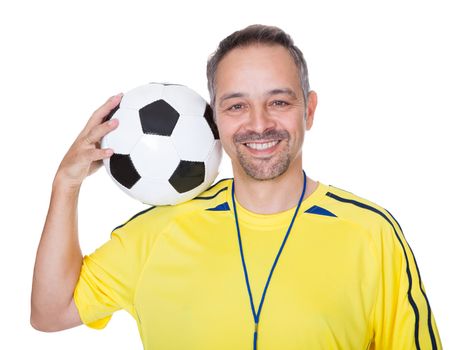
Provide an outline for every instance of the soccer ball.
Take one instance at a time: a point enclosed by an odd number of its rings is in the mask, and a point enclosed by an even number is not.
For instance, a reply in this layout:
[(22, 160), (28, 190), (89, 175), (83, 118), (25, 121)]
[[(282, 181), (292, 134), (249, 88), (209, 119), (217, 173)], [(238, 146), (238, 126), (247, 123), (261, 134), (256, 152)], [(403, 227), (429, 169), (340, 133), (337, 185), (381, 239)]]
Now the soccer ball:
[(111, 111), (105, 119), (116, 118), (120, 121), (118, 127), (102, 138), (101, 147), (113, 149), (114, 153), (109, 159), (105, 158), (103, 162), (109, 175), (124, 192), (143, 203), (151, 205), (173, 205), (192, 199), (210, 186), (217, 176), (222, 154), (222, 149), (216, 126), (213, 120), (212, 110), (206, 101), (198, 94), (186, 86), (175, 84), (151, 83), (136, 88), (124, 94), (119, 105)]

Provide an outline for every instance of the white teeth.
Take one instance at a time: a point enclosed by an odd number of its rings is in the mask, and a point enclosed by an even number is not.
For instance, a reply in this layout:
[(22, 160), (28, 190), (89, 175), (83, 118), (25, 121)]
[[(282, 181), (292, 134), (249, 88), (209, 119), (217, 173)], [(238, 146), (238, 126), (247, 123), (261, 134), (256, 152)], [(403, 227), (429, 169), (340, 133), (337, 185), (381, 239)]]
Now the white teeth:
[(251, 148), (253, 149), (262, 150), (270, 148), (277, 144), (280, 141), (271, 141), (273, 142), (263, 143), (247, 143), (246, 145)]

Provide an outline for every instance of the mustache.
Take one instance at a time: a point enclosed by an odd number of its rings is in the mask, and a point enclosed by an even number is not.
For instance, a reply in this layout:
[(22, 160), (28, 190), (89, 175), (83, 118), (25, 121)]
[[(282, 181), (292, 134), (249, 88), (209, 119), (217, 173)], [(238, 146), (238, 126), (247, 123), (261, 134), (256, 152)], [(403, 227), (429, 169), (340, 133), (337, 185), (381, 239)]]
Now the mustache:
[(288, 131), (284, 130), (268, 130), (261, 134), (260, 133), (252, 132), (237, 134), (233, 135), (233, 141), (236, 143), (247, 143), (251, 141), (269, 141), (285, 139), (289, 139), (290, 136)]

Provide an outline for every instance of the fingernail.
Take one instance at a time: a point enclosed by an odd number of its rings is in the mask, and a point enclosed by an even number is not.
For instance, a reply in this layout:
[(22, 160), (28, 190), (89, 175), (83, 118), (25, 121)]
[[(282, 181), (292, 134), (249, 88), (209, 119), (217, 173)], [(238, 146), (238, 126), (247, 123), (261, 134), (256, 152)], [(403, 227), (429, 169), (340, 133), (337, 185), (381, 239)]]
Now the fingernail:
[(113, 98), (110, 99), (114, 100), (120, 97), (121, 95), (122, 97), (122, 93), (118, 93), (120, 94), (117, 94), (111, 97)]

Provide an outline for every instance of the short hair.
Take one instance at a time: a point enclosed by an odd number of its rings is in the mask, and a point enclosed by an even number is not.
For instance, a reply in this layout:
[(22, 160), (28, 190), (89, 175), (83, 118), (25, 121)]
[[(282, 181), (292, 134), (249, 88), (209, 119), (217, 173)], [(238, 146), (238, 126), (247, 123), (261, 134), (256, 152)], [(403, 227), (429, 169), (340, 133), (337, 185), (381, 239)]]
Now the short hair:
[(294, 43), (292, 38), (279, 27), (255, 24), (233, 33), (221, 41), (218, 47), (214, 53), (210, 55), (207, 64), (207, 72), (208, 88), (210, 96), (210, 103), (215, 115), (215, 101), (216, 97), (215, 92), (216, 83), (215, 81), (217, 68), (220, 61), (224, 58), (227, 53), (236, 48), (243, 48), (255, 44), (280, 45), (287, 49), (294, 60), (297, 67), (301, 86), (303, 93), (305, 108), (307, 105), (307, 96), (310, 90), (307, 65), (302, 52)]

